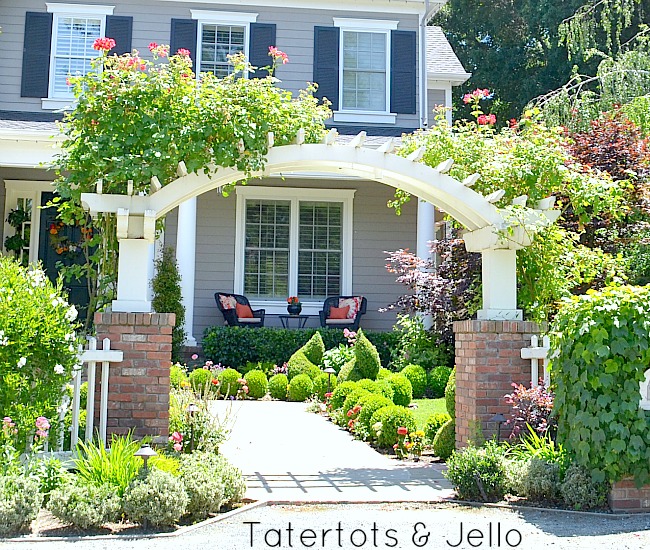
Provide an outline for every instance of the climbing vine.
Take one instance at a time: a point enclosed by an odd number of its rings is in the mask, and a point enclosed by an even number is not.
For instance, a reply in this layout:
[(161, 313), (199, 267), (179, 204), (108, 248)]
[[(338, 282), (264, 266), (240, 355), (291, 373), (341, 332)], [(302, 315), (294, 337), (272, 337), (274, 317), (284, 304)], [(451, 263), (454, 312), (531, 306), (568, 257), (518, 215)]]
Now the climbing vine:
[(148, 194), (154, 176), (163, 186), (177, 179), (178, 162), (183, 162), (190, 173), (202, 170), (214, 171), (220, 167), (235, 167), (244, 174), (243, 184), (253, 172), (264, 167), (271, 131), (276, 145), (290, 144), (301, 127), (305, 130), (305, 141), (314, 142), (321, 139), (330, 110), (313, 96), (314, 85), (295, 96), (278, 86), (279, 80), (273, 76), (274, 64), (287, 62), (286, 55), (274, 48), (270, 50), (269, 67), (264, 78), (253, 78), (259, 74), (241, 55), (231, 58), (234, 69), (231, 75), (221, 79), (203, 72), (198, 80), (192, 70), (192, 63), (188, 50), (180, 50), (171, 56), (167, 46), (152, 43), (149, 47), (154, 62), (143, 59), (137, 51), (120, 56), (108, 54), (116, 42), (109, 38), (97, 39), (94, 46), (99, 53), (89, 74), (68, 78), (77, 101), (74, 109), (65, 117), (62, 128), (65, 138), (60, 156), (56, 159), (59, 218), (66, 224), (77, 224), (91, 229), (82, 245), (86, 260), (84, 264), (63, 268), (66, 278), (87, 278), (90, 297), (89, 322), (93, 312), (102, 308), (114, 298), (117, 263), (117, 244), (114, 214), (102, 214), (92, 220), (81, 205), (81, 194), (101, 188), (103, 193), (126, 194), (131, 182), (134, 194)]

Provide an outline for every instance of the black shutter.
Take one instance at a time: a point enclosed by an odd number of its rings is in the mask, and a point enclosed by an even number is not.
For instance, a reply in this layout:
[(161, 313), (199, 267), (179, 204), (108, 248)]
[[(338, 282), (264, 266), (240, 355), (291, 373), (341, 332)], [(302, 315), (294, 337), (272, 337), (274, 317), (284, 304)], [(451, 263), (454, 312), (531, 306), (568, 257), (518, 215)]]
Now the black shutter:
[(133, 17), (125, 16), (106, 16), (106, 25), (105, 36), (114, 39), (117, 45), (108, 53), (112, 54), (115, 53), (119, 55), (132, 52), (132, 31)]
[(48, 97), (49, 72), (53, 14), (41, 12), (26, 12), (23, 55), (21, 90), (21, 97), (32, 97), (43, 98)]
[[(264, 23), (250, 23), (250, 29), (249, 52), (249, 62), (256, 67), (265, 67), (272, 64), (272, 60), (269, 56), (269, 46), (276, 46), (276, 25)], [(261, 78), (266, 76), (266, 71), (258, 70), (250, 76), (253, 78)]]
[(339, 46), (340, 30), (336, 27), (317, 27), (314, 28), (314, 56), (313, 79), (318, 85), (318, 89), (315, 95), (321, 100), (324, 96), (332, 102), (331, 106), (332, 110), (339, 110)]
[(411, 114), (416, 114), (416, 102), (417, 98), (416, 81), (417, 68), (416, 49), (417, 40), (416, 32), (392, 30), (391, 35), (391, 81), (390, 108), (392, 113)]
[[(197, 37), (197, 30), (198, 26), (196, 20), (172, 19), (171, 24), (170, 51), (170, 55), (174, 55), (179, 49), (183, 48), (189, 50), (191, 58), (194, 64), (196, 61)], [(199, 68), (194, 65), (194, 72), (199, 73)]]

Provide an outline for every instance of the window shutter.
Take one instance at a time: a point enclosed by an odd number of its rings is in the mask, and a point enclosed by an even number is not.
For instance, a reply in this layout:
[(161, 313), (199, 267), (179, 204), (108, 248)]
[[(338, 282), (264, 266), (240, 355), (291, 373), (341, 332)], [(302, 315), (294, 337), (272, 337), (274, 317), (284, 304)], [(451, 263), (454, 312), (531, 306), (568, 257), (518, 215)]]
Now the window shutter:
[(324, 96), (332, 102), (331, 108), (335, 111), (339, 109), (339, 48), (340, 30), (336, 27), (314, 27), (314, 56), (313, 79), (318, 85), (318, 89), (315, 95), (321, 100)]
[(27, 12), (25, 22), (21, 91), (21, 97), (32, 97), (43, 98), (48, 96), (49, 73), (53, 15), (49, 13), (37, 12)]
[[(172, 19), (171, 24), (170, 51), (170, 55), (174, 55), (179, 49), (183, 48), (189, 50), (191, 59), (195, 65), (196, 60), (197, 36), (198, 23), (196, 20)], [(194, 65), (194, 71), (198, 73), (199, 68)]]
[(415, 114), (417, 97), (416, 80), (417, 69), (416, 48), (417, 41), (416, 32), (410, 31), (402, 31), (392, 30), (391, 35), (391, 87), (390, 104), (391, 112), (401, 114)]
[(114, 39), (117, 45), (111, 50), (111, 54), (115, 53), (119, 55), (132, 52), (132, 29), (133, 17), (125, 16), (106, 16), (106, 25), (105, 36)]
[[(264, 23), (250, 23), (250, 29), (249, 52), (249, 60), (252, 65), (256, 67), (265, 67), (271, 65), (272, 60), (269, 56), (269, 46), (276, 46), (276, 25)], [(266, 71), (257, 70), (251, 77), (254, 78), (261, 78), (266, 76)]]

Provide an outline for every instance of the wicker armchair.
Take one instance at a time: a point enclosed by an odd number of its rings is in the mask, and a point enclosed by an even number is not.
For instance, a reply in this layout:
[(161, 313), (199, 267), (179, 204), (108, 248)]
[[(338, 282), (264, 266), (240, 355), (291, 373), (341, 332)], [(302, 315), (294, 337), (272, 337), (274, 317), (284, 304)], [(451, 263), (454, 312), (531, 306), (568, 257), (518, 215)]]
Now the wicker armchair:
[(361, 316), (366, 313), (367, 304), (367, 300), (365, 297), (361, 297), (361, 304), (354, 319), (329, 319), (330, 307), (339, 307), (339, 300), (342, 299), (354, 298), (358, 296), (333, 296), (328, 298), (324, 301), (323, 310), (319, 312), (321, 327), (347, 329), (355, 331), (359, 328)]
[(220, 297), (233, 297), (238, 304), (250, 306), (250, 302), (245, 296), (236, 294), (221, 292), (217, 292), (214, 296), (218, 307), (223, 315), (226, 324), (230, 326), (236, 326), (256, 328), (264, 326), (265, 313), (265, 309), (252, 310), (254, 318), (238, 318), (236, 312), (236, 308), (226, 308), (222, 303)]

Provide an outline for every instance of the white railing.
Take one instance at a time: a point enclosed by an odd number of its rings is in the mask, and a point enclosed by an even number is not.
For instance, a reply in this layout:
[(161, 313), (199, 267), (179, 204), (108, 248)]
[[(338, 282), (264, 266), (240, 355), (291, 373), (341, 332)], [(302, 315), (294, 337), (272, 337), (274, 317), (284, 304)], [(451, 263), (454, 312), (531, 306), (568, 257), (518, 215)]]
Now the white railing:
[[(77, 445), (80, 421), (81, 405), (80, 392), (83, 377), (87, 380), (88, 385), (86, 415), (86, 425), (84, 437), (85, 442), (92, 440), (95, 429), (94, 425), (96, 389), (97, 365), (101, 363), (101, 379), (100, 390), (98, 439), (106, 443), (108, 407), (108, 395), (110, 363), (122, 362), (124, 352), (110, 349), (110, 340), (106, 337), (102, 343), (102, 349), (97, 349), (97, 339), (93, 337), (88, 340), (88, 346), (86, 350), (80, 350), (78, 368), (73, 371), (72, 383), (73, 387), (71, 408), (72, 420), (71, 429), (70, 450), (74, 451)], [(66, 396), (59, 410), (59, 418), (62, 426), (65, 417), (70, 407), (70, 401)], [(64, 451), (64, 432), (61, 430), (56, 447), (59, 452)]]
[[(539, 338), (535, 335), (531, 337), (531, 346), (521, 350), (521, 358), (531, 360), (531, 387), (538, 387), (540, 378), (544, 379), (544, 384), (547, 388), (550, 383), (550, 374), (548, 370), (548, 358), (550, 347), (550, 340), (548, 336), (543, 336), (541, 347), (539, 344)], [(540, 373), (540, 360), (542, 369)]]

